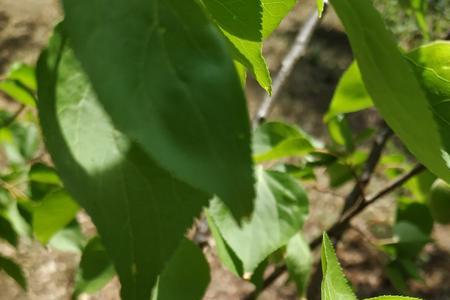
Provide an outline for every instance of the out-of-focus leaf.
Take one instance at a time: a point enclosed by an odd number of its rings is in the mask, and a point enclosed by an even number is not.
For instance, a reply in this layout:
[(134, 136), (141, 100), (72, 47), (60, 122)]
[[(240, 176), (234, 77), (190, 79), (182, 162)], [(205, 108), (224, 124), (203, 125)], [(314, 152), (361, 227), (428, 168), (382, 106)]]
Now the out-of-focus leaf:
[(330, 181), (330, 186), (334, 188), (340, 187), (340, 186), (353, 179), (354, 177), (352, 170), (349, 166), (344, 164), (340, 162), (336, 162), (326, 168)]
[(338, 261), (331, 242), (325, 232), (323, 238), (321, 255), (323, 276), (321, 290), (321, 299), (324, 300), (357, 300), (357, 299), (349, 285), (341, 269), (341, 267)]
[(314, 150), (314, 147), (310, 138), (298, 128), (279, 122), (267, 122), (256, 129), (253, 136), (253, 144), (254, 158), (256, 162), (260, 162), (294, 156), (299, 156), (304, 155)]
[(399, 206), (397, 210), (397, 222), (405, 221), (413, 224), (417, 226), (424, 234), (429, 236), (432, 231), (434, 222), (428, 206), (424, 204), (415, 202), (410, 202), (406, 203), (403, 201), (401, 201), (402, 197), (399, 202)]
[(28, 176), (30, 191), (31, 195), (31, 199), (37, 201), (42, 200), (47, 194), (56, 189), (59, 189), (62, 185), (58, 175), (57, 174), (55, 169), (46, 165), (42, 163), (37, 163), (32, 165), (29, 171)]
[(34, 69), (27, 65), (18, 63), (13, 65), (6, 76), (6, 80), (0, 81), (0, 90), (7, 94), (15, 100), (23, 104), (34, 107), (35, 105), (35, 98), (34, 94), (36, 90), (36, 82), (34, 74)]
[(36, 239), (45, 244), (50, 240), (52, 236), (71, 222), (74, 218), (79, 209), (79, 207), (64, 189), (60, 189), (51, 192), (40, 202), (38, 203), (33, 212), (33, 231)]
[(311, 271), (313, 263), (313, 259), (312, 254), (307, 241), (306, 241), (301, 233), (299, 233), (291, 238), (287, 245), (286, 250), (286, 254), (285, 259), (286, 263), (289, 273), (291, 279), (296, 283), (297, 289), (299, 296), (303, 296), (305, 294), (309, 281)]
[(333, 141), (339, 145), (345, 146), (346, 149), (349, 153), (353, 150), (354, 146), (352, 132), (350, 127), (345, 116), (346, 115), (336, 115), (328, 121), (327, 126), (328, 124), (328, 130), (331, 137)]
[(365, 88), (357, 63), (353, 62), (342, 76), (335, 91), (328, 111), (325, 116), (325, 121), (328, 122), (338, 115), (348, 113), (355, 112), (372, 107), (373, 103)]
[(430, 237), (426, 234), (416, 225), (412, 223), (404, 221), (400, 221), (395, 225), (394, 230), (395, 236), (398, 240), (394, 246), (396, 247), (398, 257), (416, 257), (422, 250), (425, 245), (430, 241)]
[(80, 253), (86, 244), (86, 238), (82, 232), (79, 224), (75, 221), (74, 221), (63, 229), (54, 234), (50, 240), (49, 239), (48, 245), (60, 251)]
[(80, 294), (85, 293), (91, 294), (100, 290), (114, 277), (115, 271), (113, 266), (104, 247), (103, 246), (99, 237), (94, 237), (88, 242), (83, 251), (75, 280), (75, 285), (73, 294), (73, 298), (77, 298)]
[(296, 180), (284, 173), (273, 171), (265, 171), (261, 168), (257, 168), (257, 194), (254, 212), (250, 219), (242, 222), (241, 228), (232, 217), (229, 211), (219, 199), (212, 200), (209, 211), (210, 215), (224, 239), (237, 256), (242, 262), (244, 267), (244, 271), (252, 273), (263, 260), (269, 255), (281, 247), (287, 244), (291, 237), (295, 235), (302, 226), (308, 213), (308, 201), (305, 193)]
[(8, 219), (1, 215), (0, 216), (0, 239), (4, 239), (5, 240), (13, 246), (16, 247), (17, 245), (18, 239), (17, 234), (12, 225)]
[(416, 200), (420, 202), (424, 203), (428, 201), (431, 187), (433, 183), (436, 179), (435, 175), (427, 170), (415, 176), (405, 184), (405, 187), (410, 190)]
[(27, 288), (27, 282), (24, 274), (20, 266), (12, 260), (9, 258), (0, 255), (0, 271), (4, 271), (4, 272), (18, 283), (22, 289), (26, 290)]

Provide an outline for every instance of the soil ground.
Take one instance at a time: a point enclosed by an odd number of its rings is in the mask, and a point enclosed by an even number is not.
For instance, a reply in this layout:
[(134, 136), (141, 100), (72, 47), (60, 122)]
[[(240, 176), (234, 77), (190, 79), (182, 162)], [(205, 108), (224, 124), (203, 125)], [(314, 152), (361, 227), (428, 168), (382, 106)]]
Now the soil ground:
[[(331, 12), (326, 17), (314, 36), (305, 58), (295, 66), (295, 70), (272, 114), (271, 119), (283, 119), (299, 125), (314, 136), (326, 137), (326, 130), (321, 118), (326, 110), (339, 77), (352, 60), (349, 44), (335, 15)], [(10, 279), (0, 273), (0, 300), (69, 300), (79, 256), (46, 248), (29, 240), (22, 240), (18, 251), (0, 243), (0, 252), (14, 257), (23, 265), (29, 282), (29, 292), (21, 292)], [(60, 17), (57, 0), (0, 0), (0, 77), (14, 61), (34, 63), (41, 49), (45, 44), (53, 26)], [(355, 229), (349, 231), (337, 250), (345, 271), (359, 295), (366, 297), (395, 292), (384, 274), (380, 262), (384, 258), (371, 243), (375, 238), (371, 232), (372, 224), (388, 227), (393, 223), (394, 199), (387, 197), (354, 221)], [(413, 294), (431, 300), (450, 300), (450, 226), (436, 226), (432, 235), (437, 242), (428, 244), (422, 256), (423, 268), (423, 282), (411, 282), (410, 286)], [(344, 187), (333, 194), (323, 191), (327, 184), (324, 174), (317, 174), (320, 179), (316, 187), (310, 189), (311, 215), (305, 229), (308, 237), (314, 237), (332, 223), (349, 187)], [(310, 0), (299, 5), (283, 22), (266, 44), (264, 51), (272, 74), (277, 74), (282, 59), (300, 26), (313, 7), (314, 1)], [(216, 258), (214, 247), (206, 247), (205, 252), (212, 269), (212, 282), (203, 300), (222, 300), (239, 299), (253, 289), (252, 285), (232, 275), (222, 267)], [(275, 284), (261, 295), (260, 300), (280, 300), (297, 299), (293, 284), (285, 284), (287, 277), (283, 275)], [(83, 300), (118, 300), (119, 283), (115, 280), (95, 295), (83, 296)], [(262, 89), (250, 77), (247, 92), (250, 110), (252, 114), (264, 96)], [(378, 121), (377, 113), (371, 112), (351, 116), (352, 124), (357, 128), (373, 127)], [(384, 184), (377, 176), (370, 188), (374, 191)], [(7, 101), (1, 100), (0, 105), (10, 105)]]

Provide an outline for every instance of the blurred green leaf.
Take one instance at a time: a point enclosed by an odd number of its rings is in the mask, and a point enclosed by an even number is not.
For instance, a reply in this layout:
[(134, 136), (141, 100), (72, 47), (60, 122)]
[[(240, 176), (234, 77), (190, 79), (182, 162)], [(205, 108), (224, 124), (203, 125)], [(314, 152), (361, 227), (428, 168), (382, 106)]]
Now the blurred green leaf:
[(397, 251), (398, 257), (407, 258), (412, 258), (417, 256), (422, 250), (425, 245), (431, 240), (429, 236), (423, 232), (418, 226), (412, 223), (405, 221), (401, 221), (394, 225), (394, 230), (395, 236), (398, 240), (394, 245)]
[(289, 274), (290, 278), (294, 281), (297, 287), (298, 294), (300, 297), (304, 295), (306, 291), (308, 286), (312, 268), (313, 264), (313, 259), (312, 254), (307, 241), (306, 241), (301, 233), (298, 233), (290, 239), (287, 245), (286, 250), (285, 262), (288, 269)]
[(299, 156), (304, 155), (314, 150), (314, 147), (309, 137), (299, 129), (284, 123), (278, 122), (267, 122), (257, 128), (253, 135), (253, 142), (254, 160), (257, 162), (261, 162), (269, 160), (273, 160), (293, 156)]
[(12, 260), (9, 258), (0, 255), (0, 271), (3, 271), (9, 276), (16, 281), (23, 290), (27, 290), (27, 282), (24, 274), (20, 266)]
[(17, 234), (12, 225), (8, 219), (1, 215), (0, 216), (0, 239), (4, 239), (5, 240), (13, 246), (16, 247), (17, 245), (18, 239)]
[(79, 209), (79, 207), (64, 189), (60, 189), (51, 192), (45, 196), (45, 197), (42, 201), (38, 203), (33, 212), (33, 231), (36, 238), (39, 241), (43, 244), (47, 244), (53, 235), (70, 223), (74, 218)]
[(216, 198), (211, 202), (209, 211), (210, 215), (224, 239), (237, 256), (243, 263), (244, 271), (252, 273), (265, 258), (288, 242), (302, 227), (308, 213), (308, 200), (306, 194), (296, 180), (284, 173), (273, 171), (265, 171), (261, 168), (257, 168), (257, 195), (255, 203), (255, 209), (250, 219), (243, 221), (241, 228), (231, 216), (230, 212), (220, 200)]
[(83, 250), (80, 263), (76, 275), (73, 296), (75, 300), (80, 294), (85, 293), (89, 294), (94, 293), (102, 289), (114, 277), (115, 273), (114, 267), (110, 260), (106, 251), (101, 242), (100, 237), (93, 237), (87, 244)]
[(354, 146), (351, 128), (350, 127), (345, 116), (346, 115), (337, 115), (327, 121), (328, 129), (330, 136), (335, 143), (339, 145), (345, 146), (347, 152), (351, 152), (354, 148)]
[(7, 94), (15, 100), (25, 105), (35, 107), (35, 100), (36, 82), (34, 74), (34, 69), (30, 66), (24, 64), (16, 63), (11, 68), (7, 74), (5, 80), (0, 81), (0, 90)]
[(82, 232), (80, 226), (77, 221), (72, 221), (70, 224), (52, 236), (48, 243), (48, 245), (60, 251), (80, 253), (86, 245), (86, 238)]

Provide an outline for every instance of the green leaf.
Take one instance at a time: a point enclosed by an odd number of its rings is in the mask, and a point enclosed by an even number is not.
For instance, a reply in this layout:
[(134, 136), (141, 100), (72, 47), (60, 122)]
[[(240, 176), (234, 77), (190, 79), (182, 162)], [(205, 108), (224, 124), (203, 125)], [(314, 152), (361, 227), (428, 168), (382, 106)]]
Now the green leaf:
[(208, 263), (199, 247), (189, 240), (183, 238), (183, 240), (164, 270), (159, 279), (157, 288), (152, 297), (152, 300), (195, 300), (202, 299), (210, 281), (210, 272)]
[(224, 239), (213, 219), (209, 213), (206, 209), (206, 214), (208, 225), (215, 243), (217, 254), (221, 262), (229, 271), (238, 276), (243, 276), (244, 273), (242, 261), (239, 259)]
[(365, 300), (420, 300), (422, 299), (409, 297), (401, 296), (379, 296), (381, 297), (369, 298)]
[(61, 188), (62, 184), (57, 174), (55, 169), (44, 164), (40, 163), (32, 164), (28, 174), (29, 186), (31, 195), (30, 196), (31, 200), (38, 201), (42, 200), (47, 194), (54, 190)]
[(115, 270), (99, 237), (93, 237), (87, 244), (83, 251), (78, 269), (76, 275), (73, 296), (75, 300), (80, 294), (85, 293), (91, 294), (100, 290), (110, 281), (111, 281), (115, 274)]
[(365, 88), (357, 63), (353, 62), (344, 73), (339, 81), (333, 96), (329, 109), (324, 118), (326, 122), (328, 122), (338, 115), (348, 113), (355, 112), (372, 107), (373, 103)]
[(253, 73), (260, 85), (270, 93), (271, 91), (271, 80), (269, 72), (262, 54), (262, 41), (272, 33), (282, 20), (295, 4), (296, 0), (275, 1), (269, 0), (248, 0), (244, 1), (222, 0), (202, 0), (205, 6), (231, 44), (232, 52), (235, 58), (239, 61)]
[(65, 187), (89, 214), (96, 226), (106, 249), (114, 264), (120, 279), (122, 288), (121, 292), (123, 300), (134, 300), (149, 299), (152, 287), (161, 271), (176, 249), (186, 230), (191, 224), (193, 219), (207, 203), (208, 196), (175, 179), (172, 175), (158, 166), (137, 143), (133, 142), (113, 126), (108, 116), (102, 108), (65, 39), (57, 31), (50, 43), (49, 47), (40, 57), (37, 70), (39, 100), (38, 105), (40, 119), (47, 146)]
[(331, 242), (326, 233), (324, 233), (323, 238), (321, 255), (322, 263), (323, 277), (321, 289), (321, 300), (348, 300), (357, 299), (352, 290), (349, 286), (338, 261)]
[(80, 226), (77, 222), (73, 222), (67, 226), (63, 229), (58, 232), (49, 240), (48, 245), (60, 251), (68, 252), (81, 253), (85, 246), (86, 242), (86, 238), (82, 232)]
[(15, 247), (17, 246), (18, 239), (17, 234), (13, 227), (11, 223), (8, 219), (1, 215), (0, 216), (0, 239), (4, 239), (5, 240), (10, 244)]
[(289, 273), (291, 279), (296, 283), (298, 295), (303, 296), (306, 292), (310, 277), (313, 263), (313, 259), (312, 254), (307, 241), (306, 241), (301, 233), (299, 233), (291, 238), (287, 245), (286, 252), (285, 260)]
[(0, 81), (0, 90), (7, 94), (14, 99), (22, 104), (34, 107), (35, 105), (35, 97), (36, 83), (34, 73), (34, 69), (29, 66), (24, 64), (16, 63), (11, 68), (6, 76), (6, 80)]
[(429, 236), (432, 231), (434, 222), (428, 206), (424, 204), (420, 203), (414, 202), (405, 203), (400, 200), (397, 211), (397, 221), (404, 221), (409, 222), (417, 226), (424, 234)]
[(138, 0), (134, 1), (64, 0), (65, 25), (75, 52), (90, 80), (100, 102), (116, 127), (142, 147), (144, 151), (164, 169), (188, 184), (209, 193), (218, 195), (230, 208), (236, 218), (249, 215), (253, 210), (254, 186), (250, 144), (250, 127), (245, 97), (234, 65), (228, 53), (227, 45), (221, 35), (209, 21), (195, 1), (177, 0)]
[(79, 209), (79, 207), (64, 189), (60, 189), (51, 192), (33, 209), (33, 223), (32, 225), (34, 234), (37, 240), (46, 245), (53, 235), (70, 223), (75, 217)]
[(328, 121), (327, 126), (328, 124), (328, 130), (331, 137), (333, 141), (339, 145), (345, 146), (346, 150), (349, 152), (353, 151), (354, 146), (352, 132), (350, 126), (347, 121), (345, 115), (337, 115)]
[[(412, 71), (411, 67), (404, 59), (397, 46), (391, 33), (387, 31), (381, 17), (368, 0), (331, 0), (336, 12), (343, 23), (347, 33), (367, 90), (384, 119), (410, 150), (427, 168), (440, 177), (450, 182), (450, 173), (449, 134), (448, 123), (440, 121), (441, 115), (432, 115), (438, 105), (442, 112), (447, 104), (441, 98), (439, 103), (426, 98), (422, 87)], [(428, 77), (433, 72), (427, 72), (423, 69), (423, 85), (442, 86), (444, 82), (438, 81), (436, 76)], [(443, 71), (448, 67), (443, 63), (448, 52), (439, 53)], [(422, 56), (419, 50), (415, 56)], [(426, 78), (433, 78), (428, 82)]]
[(400, 221), (394, 226), (394, 230), (395, 236), (398, 240), (394, 245), (397, 252), (397, 257), (408, 258), (412, 258), (417, 256), (422, 250), (425, 245), (431, 240), (429, 236), (425, 233), (416, 225), (412, 223), (405, 221)]
[(325, 0), (316, 0), (317, 7), (319, 18), (322, 17), (323, 12), (325, 7)]
[(25, 276), (20, 266), (14, 262), (14, 261), (9, 258), (0, 255), (0, 271), (3, 271), (9, 276), (17, 282), (22, 289), (26, 290), (27, 288), (27, 284)]
[(279, 122), (267, 122), (257, 128), (254, 133), (253, 138), (253, 142), (254, 160), (259, 163), (265, 161), (278, 159), (287, 157), (304, 155), (314, 150), (314, 147), (309, 137), (298, 128)]
[(308, 200), (305, 193), (296, 180), (286, 174), (274, 171), (265, 171), (261, 168), (257, 168), (257, 194), (254, 213), (249, 220), (244, 220), (241, 228), (232, 217), (229, 211), (218, 198), (214, 199), (211, 203), (209, 213), (225, 241), (243, 263), (244, 271), (252, 273), (263, 260), (269, 255), (281, 247), (287, 244), (291, 237), (295, 235), (302, 226), (308, 213)]

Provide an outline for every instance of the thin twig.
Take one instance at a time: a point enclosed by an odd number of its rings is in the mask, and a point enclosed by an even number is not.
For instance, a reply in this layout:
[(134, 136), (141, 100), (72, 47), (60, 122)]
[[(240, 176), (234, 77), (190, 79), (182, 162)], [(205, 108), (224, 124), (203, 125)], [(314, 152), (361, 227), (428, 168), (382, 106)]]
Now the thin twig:
[(270, 112), (273, 104), (280, 95), (282, 90), (291, 74), (296, 63), (305, 55), (307, 47), (311, 39), (313, 33), (319, 24), (322, 18), (318, 18), (318, 13), (316, 9), (314, 9), (298, 33), (294, 43), (288, 54), (284, 57), (281, 68), (273, 83), (272, 94), (265, 97), (255, 116), (254, 123), (254, 127), (264, 122)]

